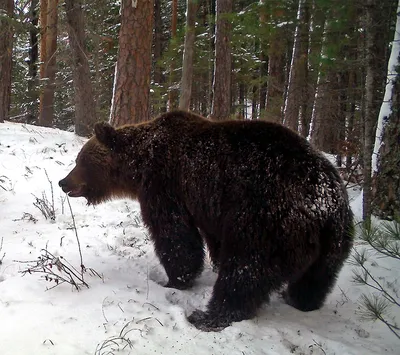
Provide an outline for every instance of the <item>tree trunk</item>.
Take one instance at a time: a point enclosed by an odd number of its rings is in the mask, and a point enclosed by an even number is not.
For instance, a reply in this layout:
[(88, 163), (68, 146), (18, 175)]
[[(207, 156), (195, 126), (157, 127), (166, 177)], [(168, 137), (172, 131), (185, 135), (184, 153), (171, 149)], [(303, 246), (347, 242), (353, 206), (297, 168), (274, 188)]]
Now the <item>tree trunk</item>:
[(82, 7), (82, 0), (65, 0), (68, 29), (69, 43), (72, 51), (73, 67), (73, 75), (75, 98), (75, 134), (82, 136), (88, 136), (92, 131), (93, 126), (96, 121), (96, 107), (93, 94), (93, 90), (90, 75), (90, 70), (85, 43), (84, 18)]
[[(214, 21), (211, 21), (209, 25), (208, 36), (208, 45), (209, 43), (208, 54), (209, 58), (208, 63), (208, 98), (207, 96), (208, 102), (208, 116), (211, 116), (212, 105), (213, 101), (213, 90), (214, 74), (215, 56), (214, 58), (215, 50), (215, 28)], [(213, 19), (217, 18), (216, 17), (216, 0), (206, 0), (208, 7), (209, 11), (208, 16)]]
[(196, 13), (198, 5), (197, 4), (197, 0), (187, 0), (187, 11), (186, 30), (184, 46), (183, 63), (182, 75), (181, 88), (181, 92), (179, 104), (179, 108), (185, 110), (189, 110), (192, 91), (193, 73), (193, 57), (194, 53), (195, 33), (195, 29)]
[[(351, 170), (353, 162), (353, 157), (358, 154), (357, 148), (359, 140), (356, 136), (357, 129), (355, 124), (356, 122), (355, 118), (358, 99), (359, 86), (360, 69), (353, 65), (348, 70), (347, 81), (347, 102), (346, 125), (346, 143), (344, 147), (346, 158), (345, 166), (347, 171)], [(348, 54), (348, 61), (355, 63), (358, 57), (358, 52), (356, 49), (358, 45), (357, 43), (358, 31), (356, 33), (356, 26), (354, 26), (352, 38), (354, 42), (352, 45), (353, 50)]]
[(0, 48), (0, 122), (4, 122), (5, 119), (8, 118), (9, 114), (11, 99), (11, 83), (12, 61), (13, 39), (13, 27), (11, 22), (13, 17), (14, 4), (14, 0), (0, 0), (0, 10), (8, 17), (4, 18), (0, 18), (0, 31), (1, 35)]
[(378, 0), (367, 0), (365, 4), (366, 8), (365, 28), (366, 40), (366, 71), (365, 94), (364, 140), (363, 145), (363, 175), (364, 179), (363, 192), (363, 220), (369, 223), (371, 216), (372, 188), (371, 166), (374, 140), (374, 129), (378, 116), (379, 88), (381, 83), (380, 66), (380, 62), (377, 57), (378, 52), (377, 48), (380, 38), (380, 32), (377, 23), (379, 23), (379, 11)]
[(338, 152), (338, 145), (340, 134), (343, 134), (344, 126), (344, 113), (341, 112), (342, 107), (340, 104), (340, 93), (345, 84), (339, 84), (339, 79), (341, 75), (341, 71), (340, 64), (343, 60), (343, 54), (334, 47), (336, 50), (331, 49), (330, 44), (335, 43), (339, 40), (339, 32), (334, 30), (332, 25), (335, 20), (329, 19), (324, 27), (323, 43), (321, 51), (320, 61), (319, 65), (317, 85), (312, 114), (312, 122), (311, 141), (317, 148), (325, 152), (335, 154)]
[[(265, 35), (260, 37), (260, 53), (259, 57), (260, 61), (260, 78), (259, 103), (260, 118), (265, 118), (265, 114), (267, 94), (268, 65), (268, 39)], [(260, 8), (260, 16), (259, 14), (260, 24), (261, 28), (265, 28), (267, 25), (268, 18), (271, 17), (267, 15), (266, 2), (268, 0), (261, 0), (260, 3), (261, 7)]]
[(282, 111), (284, 103), (283, 99), (284, 97), (285, 77), (284, 73), (285, 63), (285, 47), (284, 43), (281, 39), (283, 34), (282, 28), (275, 28), (271, 36), (268, 67), (268, 75), (269, 79), (266, 96), (268, 116), (267, 119), (271, 121), (282, 123), (283, 119), (282, 115)]
[(39, 0), (31, 0), (30, 9), (30, 24), (31, 26), (29, 31), (30, 35), (29, 55), (28, 70), (28, 85), (27, 83), (28, 94), (30, 101), (28, 105), (28, 110), (26, 119), (27, 123), (31, 124), (36, 123), (37, 119), (38, 111), (38, 82), (37, 78), (38, 60), (38, 10)]
[(128, 0), (123, 0), (121, 4), (122, 8), (121, 15), (121, 26), (119, 36), (119, 46), (113, 98), (111, 113), (111, 122), (114, 126), (118, 126), (129, 123), (135, 123), (145, 121), (149, 119), (149, 100), (152, 45), (153, 15), (154, 5), (153, 0), (143, 0), (136, 3), (136, 8), (132, 1)]
[(41, 63), (40, 68), (40, 79), (43, 79), (45, 76), (45, 66), (47, 51), (46, 43), (47, 43), (47, 27), (48, 5), (48, 0), (40, 0), (40, 55), (40, 59)]
[(242, 119), (244, 119), (246, 116), (247, 115), (245, 103), (245, 84), (243, 83), (239, 83), (238, 94), (239, 109), (238, 116)]
[(387, 117), (387, 121), (382, 139), (383, 144), (380, 146), (377, 164), (377, 171), (374, 176), (372, 182), (373, 186), (372, 207), (373, 213), (380, 218), (391, 220), (400, 218), (400, 147), (399, 143), (400, 121), (400, 110), (394, 107), (400, 107), (400, 73), (399, 73), (393, 88), (391, 102), (391, 114)]
[(355, 115), (356, 109), (356, 95), (355, 91), (356, 83), (356, 75), (355, 70), (352, 69), (349, 73), (348, 94), (349, 92), (348, 99), (348, 103), (349, 109), (347, 121), (347, 139), (345, 151), (346, 151), (346, 170), (350, 170), (352, 166), (353, 160), (353, 155), (356, 153), (354, 147), (356, 146), (354, 134)]
[(327, 153), (335, 153), (337, 137), (337, 129), (336, 125), (338, 116), (338, 109), (339, 105), (338, 98), (336, 93), (338, 90), (337, 86), (336, 73), (332, 71), (326, 73), (322, 65), (322, 71), (325, 73), (320, 73), (320, 78), (318, 84), (314, 107), (314, 111), (313, 128), (311, 136), (311, 141), (318, 149)]
[[(155, 1), (154, 4), (154, 53), (153, 57), (154, 65), (154, 83), (157, 91), (161, 90), (161, 89), (165, 82), (165, 77), (161, 66), (159, 62), (162, 58), (163, 46), (163, 33), (161, 7), (161, 1)], [(167, 106), (162, 97), (162, 95), (157, 95), (157, 102), (153, 102), (152, 114), (156, 114), (159, 112), (165, 112)]]
[(257, 87), (258, 86), (254, 85), (252, 87), (252, 96), (251, 94), (252, 106), (251, 119), (253, 120), (257, 120), (258, 118), (258, 99), (259, 97)]
[[(336, 140), (334, 147), (334, 152), (336, 155), (336, 164), (338, 167), (342, 167), (343, 161), (343, 150), (342, 148), (346, 142), (345, 143), (346, 133), (346, 126), (347, 90), (346, 85), (348, 82), (347, 73), (337, 73), (337, 81), (338, 91), (336, 95), (338, 99), (337, 112), (337, 116), (336, 123), (334, 127), (337, 131)], [(340, 60), (343, 58), (341, 56)]]
[(303, 120), (302, 127), (302, 134), (304, 137), (308, 137), (314, 132), (312, 132), (315, 127), (315, 102), (318, 95), (318, 85), (321, 80), (321, 69), (322, 65), (321, 60), (321, 56), (326, 54), (322, 52), (324, 50), (323, 45), (326, 45), (326, 29), (325, 29), (327, 21), (326, 20), (327, 16), (326, 11), (317, 0), (313, 0), (312, 5), (310, 23), (310, 27), (313, 31), (310, 31), (309, 40), (308, 65), (310, 69), (307, 73), (307, 81), (308, 87), (307, 91), (308, 95), (307, 105), (306, 109), (302, 111)]
[(308, 101), (307, 91), (307, 80), (308, 48), (308, 42), (310, 19), (309, 4), (309, 0), (299, 0), (298, 17), (298, 23), (296, 29), (293, 47), (292, 61), (290, 71), (287, 96), (284, 113), (284, 121), (285, 125), (297, 132), (299, 127), (300, 109), (304, 102)]
[(42, 126), (52, 126), (54, 118), (54, 99), (55, 91), (56, 63), (57, 36), (58, 16), (58, 0), (48, 0), (47, 9), (41, 9), (41, 13), (43, 11), (47, 12), (45, 39), (45, 51), (46, 49), (45, 59), (42, 65), (44, 73), (42, 80), (46, 80), (40, 100), (41, 100), (39, 120), (39, 124)]
[(228, 17), (232, 11), (232, 0), (216, 0), (216, 23), (215, 46), (214, 80), (213, 85), (213, 99), (211, 116), (213, 119), (220, 120), (227, 119), (230, 117), (231, 109), (231, 48), (230, 42), (231, 36), (231, 27), (230, 20)]
[[(168, 91), (168, 106), (169, 110), (173, 110), (177, 107), (177, 103), (178, 93), (175, 87), (174, 88), (175, 78), (175, 69), (174, 64), (172, 61), (170, 64), (169, 86)], [(174, 40), (177, 34), (177, 19), (178, 15), (177, 12), (178, 4), (177, 0), (172, 0), (172, 8), (171, 31), (171, 40)]]
[(384, 98), (379, 113), (375, 141), (374, 151), (372, 157), (373, 186), (372, 207), (373, 213), (381, 218), (390, 220), (400, 218), (400, 147), (399, 143), (400, 121), (400, 66), (400, 2), (399, 0), (397, 11), (397, 20), (394, 38), (392, 45), (391, 53), (388, 65), (387, 81)]

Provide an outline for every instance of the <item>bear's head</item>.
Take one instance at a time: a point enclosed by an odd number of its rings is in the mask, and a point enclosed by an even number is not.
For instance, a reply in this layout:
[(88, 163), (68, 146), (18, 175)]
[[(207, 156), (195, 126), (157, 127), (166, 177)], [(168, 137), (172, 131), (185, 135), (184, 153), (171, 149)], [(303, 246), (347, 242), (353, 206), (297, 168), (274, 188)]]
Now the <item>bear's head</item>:
[(92, 138), (88, 140), (79, 153), (76, 159), (76, 165), (68, 175), (63, 179), (59, 181), (59, 185), (65, 193), (72, 197), (83, 197), (87, 199), (88, 204), (97, 204), (115, 197), (121, 197), (131, 195), (123, 183), (124, 179), (121, 175), (121, 159), (118, 153), (120, 147), (119, 134), (113, 127), (106, 123), (97, 123), (94, 128), (95, 134)]

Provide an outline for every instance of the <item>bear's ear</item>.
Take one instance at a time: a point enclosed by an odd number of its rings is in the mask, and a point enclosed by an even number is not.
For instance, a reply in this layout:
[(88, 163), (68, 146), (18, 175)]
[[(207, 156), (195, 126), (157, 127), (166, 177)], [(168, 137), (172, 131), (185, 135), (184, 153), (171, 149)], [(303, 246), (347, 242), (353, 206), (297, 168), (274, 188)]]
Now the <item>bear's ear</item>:
[(117, 133), (115, 129), (109, 124), (105, 122), (100, 122), (102, 123), (96, 123), (94, 127), (94, 130), (97, 140), (109, 148), (111, 148), (115, 147), (117, 139)]

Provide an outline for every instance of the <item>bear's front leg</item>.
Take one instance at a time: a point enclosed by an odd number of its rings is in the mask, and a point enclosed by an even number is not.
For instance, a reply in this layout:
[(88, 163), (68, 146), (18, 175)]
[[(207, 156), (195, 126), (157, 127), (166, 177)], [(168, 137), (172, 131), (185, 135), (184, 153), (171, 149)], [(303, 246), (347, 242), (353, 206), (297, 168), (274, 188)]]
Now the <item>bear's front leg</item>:
[[(181, 289), (186, 289), (192, 286), (194, 279), (203, 271), (204, 253), (204, 244), (197, 228), (192, 222), (190, 217), (184, 208), (180, 208), (171, 201), (164, 206), (156, 203), (151, 203), (148, 199), (145, 207), (142, 206), (142, 214), (144, 222), (148, 226), (151, 238), (154, 244), (155, 250), (158, 257), (165, 270), (169, 280), (165, 287)], [(160, 197), (156, 201), (163, 201), (163, 205), (167, 200)]]
[(203, 269), (204, 253), (204, 248), (202, 240), (196, 229), (189, 229), (182, 225), (179, 226), (175, 224), (171, 231), (162, 235), (158, 235), (154, 240), (155, 249), (160, 261), (164, 268), (168, 277), (168, 281), (165, 287), (183, 290), (191, 287), (195, 279), (199, 276)]

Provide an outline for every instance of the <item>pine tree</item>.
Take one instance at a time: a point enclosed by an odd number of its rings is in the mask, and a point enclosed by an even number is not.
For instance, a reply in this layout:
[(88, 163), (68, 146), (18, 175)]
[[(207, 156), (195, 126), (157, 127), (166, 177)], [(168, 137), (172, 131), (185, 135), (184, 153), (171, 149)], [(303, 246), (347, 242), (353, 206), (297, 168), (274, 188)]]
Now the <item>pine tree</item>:
[(372, 254), (376, 255), (375, 260), (387, 259), (394, 267), (400, 266), (400, 225), (399, 221), (390, 222), (385, 222), (379, 225), (374, 225), (367, 221), (362, 225), (360, 238), (366, 243), (368, 247), (360, 250), (355, 249), (351, 262), (356, 267), (353, 278), (354, 282), (360, 285), (367, 286), (371, 292), (365, 293), (360, 298), (360, 305), (359, 316), (363, 319), (369, 321), (380, 321), (384, 323), (396, 337), (400, 339), (400, 327), (397, 322), (391, 311), (393, 307), (399, 309), (400, 305), (399, 291), (395, 279), (378, 276), (370, 266), (369, 258)]
[(181, 88), (179, 104), (179, 108), (187, 111), (190, 107), (190, 101), (192, 92), (193, 72), (193, 62), (195, 39), (195, 28), (196, 12), (198, 7), (197, 0), (187, 0), (187, 17), (185, 37), (183, 57), (183, 64), (182, 73)]
[(41, 7), (41, 19), (45, 19), (41, 24), (43, 33), (41, 51), (44, 53), (41, 53), (42, 61), (41, 78), (44, 82), (44, 86), (40, 100), (39, 124), (43, 126), (52, 126), (54, 119), (55, 80), (57, 68), (56, 54), (57, 46), (58, 20), (58, 0), (47, 0), (42, 2), (45, 7)]
[(90, 71), (85, 42), (84, 17), (82, 7), (82, 0), (65, 0), (66, 7), (65, 7), (68, 26), (69, 41), (72, 53), (73, 61), (72, 65), (73, 69), (73, 75), (75, 98), (75, 133), (82, 136), (88, 136), (92, 131), (93, 126), (96, 121), (96, 107), (93, 94), (93, 90), (90, 75)]
[(231, 63), (232, 59), (231, 54), (231, 45), (230, 41), (231, 35), (231, 27), (229, 17), (229, 15), (232, 11), (232, 0), (216, 0), (216, 13), (217, 11), (216, 22), (215, 49), (214, 75), (213, 90), (213, 100), (211, 113), (211, 117), (217, 120), (228, 119), (231, 113)]
[(154, 5), (153, 0), (145, 0), (139, 1), (123, 0), (121, 3), (121, 26), (119, 36), (119, 43), (118, 58), (116, 67), (113, 97), (111, 112), (111, 121), (113, 125), (117, 126), (129, 123), (145, 121), (149, 119), (149, 99), (151, 66), (153, 18)]
[(10, 108), (11, 94), (11, 73), (12, 59), (13, 37), (13, 30), (12, 23), (14, 4), (14, 0), (0, 0), (0, 35), (1, 39), (0, 44), (0, 122), (4, 122), (4, 119), (8, 118)]

